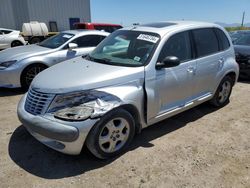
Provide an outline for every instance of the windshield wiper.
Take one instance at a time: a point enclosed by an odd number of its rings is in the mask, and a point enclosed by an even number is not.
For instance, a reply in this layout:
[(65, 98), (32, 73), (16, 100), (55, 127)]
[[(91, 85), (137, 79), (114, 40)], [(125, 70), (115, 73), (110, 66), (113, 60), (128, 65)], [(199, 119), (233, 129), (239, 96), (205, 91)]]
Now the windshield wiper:
[(112, 61), (110, 59), (106, 58), (98, 59), (100, 58), (95, 58), (89, 55), (85, 56), (82, 56), (82, 57), (87, 59), (88, 60), (95, 62), (104, 63), (109, 63)]

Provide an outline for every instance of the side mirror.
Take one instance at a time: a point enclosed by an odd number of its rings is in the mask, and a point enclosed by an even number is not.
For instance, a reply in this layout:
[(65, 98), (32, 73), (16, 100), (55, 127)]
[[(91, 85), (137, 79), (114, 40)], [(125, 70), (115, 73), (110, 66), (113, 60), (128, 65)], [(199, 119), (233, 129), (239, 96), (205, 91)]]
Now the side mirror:
[(180, 64), (180, 61), (178, 57), (174, 56), (168, 56), (164, 58), (162, 62), (157, 62), (156, 65), (156, 69), (159, 69), (157, 70), (164, 68), (176, 67), (177, 66)]
[(68, 45), (68, 49), (71, 50), (72, 50), (78, 47), (79, 46), (75, 43), (69, 43)]

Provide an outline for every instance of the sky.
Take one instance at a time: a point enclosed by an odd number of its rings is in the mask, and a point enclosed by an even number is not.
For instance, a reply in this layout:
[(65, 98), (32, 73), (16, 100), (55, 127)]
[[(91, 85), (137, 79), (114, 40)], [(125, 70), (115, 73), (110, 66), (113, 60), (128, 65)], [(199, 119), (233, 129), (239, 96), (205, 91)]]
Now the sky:
[(121, 24), (124, 26), (128, 26), (134, 23), (145, 23), (157, 21), (178, 20), (193, 20), (197, 21), (218, 22), (229, 23), (227, 24), (236, 23), (241, 23), (243, 11), (245, 11), (245, 23), (250, 23), (250, 0), (91, 0), (91, 22), (97, 22), (114, 23)]

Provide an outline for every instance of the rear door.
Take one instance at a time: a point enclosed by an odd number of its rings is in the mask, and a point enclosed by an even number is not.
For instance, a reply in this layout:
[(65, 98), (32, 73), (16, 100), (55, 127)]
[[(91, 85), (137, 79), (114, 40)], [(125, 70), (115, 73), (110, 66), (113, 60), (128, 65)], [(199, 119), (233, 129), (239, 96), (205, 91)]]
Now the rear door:
[(168, 39), (161, 50), (160, 54), (158, 58), (158, 62), (161, 62), (165, 57), (170, 56), (174, 56), (178, 57), (181, 62), (181, 64), (175, 67), (167, 68), (163, 68), (159, 70), (146, 70), (145, 74), (145, 84), (147, 96), (147, 120), (148, 124), (154, 123), (162, 119), (164, 119), (169, 115), (179, 110), (186, 105), (192, 95), (193, 83), (192, 83), (196, 66), (196, 62), (193, 58), (189, 32), (185, 31), (174, 35)]
[(220, 49), (218, 39), (215, 31), (214, 28), (204, 28), (202, 29), (196, 29), (192, 31), (192, 34), (196, 51), (196, 58), (197, 62), (196, 71), (194, 82), (194, 87), (192, 91), (193, 91), (192, 98), (195, 99), (201, 98), (205, 99), (211, 97), (212, 93), (217, 82), (217, 80), (216, 76), (220, 70), (220, 64), (224, 63), (224, 60), (223, 53), (220, 53)]

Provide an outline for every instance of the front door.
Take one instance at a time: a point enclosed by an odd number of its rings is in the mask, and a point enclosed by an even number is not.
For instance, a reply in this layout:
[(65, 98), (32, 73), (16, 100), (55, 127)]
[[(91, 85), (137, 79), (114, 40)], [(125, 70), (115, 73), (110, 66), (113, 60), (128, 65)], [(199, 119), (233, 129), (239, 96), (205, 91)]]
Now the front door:
[(192, 94), (193, 85), (192, 81), (195, 73), (196, 65), (196, 61), (192, 59), (192, 51), (190, 41), (189, 32), (181, 32), (170, 37), (166, 42), (162, 49), (158, 58), (158, 62), (161, 62), (165, 57), (169, 56), (173, 56), (178, 57), (181, 62), (181, 64), (175, 67), (167, 68), (163, 68), (159, 70), (154, 69), (153, 71), (151, 70), (145, 71), (145, 84), (147, 96), (147, 123), (151, 124), (166, 118), (167, 115), (182, 108), (189, 100)]

